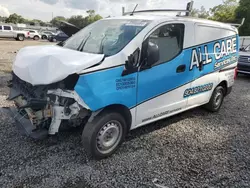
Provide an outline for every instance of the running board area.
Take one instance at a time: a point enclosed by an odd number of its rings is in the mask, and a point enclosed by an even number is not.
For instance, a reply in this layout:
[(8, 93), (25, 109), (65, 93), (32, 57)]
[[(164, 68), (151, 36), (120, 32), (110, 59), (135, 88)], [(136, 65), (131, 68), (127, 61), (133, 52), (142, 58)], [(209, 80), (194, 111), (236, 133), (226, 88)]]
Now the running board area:
[(19, 131), (22, 135), (28, 136), (36, 140), (40, 140), (46, 138), (48, 135), (48, 130), (46, 129), (41, 129), (37, 130), (35, 126), (32, 124), (30, 120), (25, 118), (21, 115), (20, 115), (15, 107), (6, 107), (8, 108), (3, 108), (3, 111), (9, 115), (13, 118), (15, 119), (16, 125)]

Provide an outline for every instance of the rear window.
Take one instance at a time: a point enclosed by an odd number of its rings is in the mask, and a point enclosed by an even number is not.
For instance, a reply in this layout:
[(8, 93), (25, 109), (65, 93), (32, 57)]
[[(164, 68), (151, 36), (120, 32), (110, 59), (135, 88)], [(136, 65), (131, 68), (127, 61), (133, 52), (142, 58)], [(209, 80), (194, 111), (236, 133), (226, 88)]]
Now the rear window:
[(4, 30), (11, 30), (11, 27), (9, 26), (4, 26)]
[(35, 31), (28, 31), (31, 33), (35, 33)]

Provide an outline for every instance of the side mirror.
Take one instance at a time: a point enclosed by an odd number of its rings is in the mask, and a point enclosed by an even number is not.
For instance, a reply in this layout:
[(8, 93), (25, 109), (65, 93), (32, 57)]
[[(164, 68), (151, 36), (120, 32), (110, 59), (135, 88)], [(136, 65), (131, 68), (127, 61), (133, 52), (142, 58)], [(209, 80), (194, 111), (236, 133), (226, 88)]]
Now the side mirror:
[(244, 48), (243, 47), (238, 50), (240, 51), (244, 51)]
[(147, 66), (151, 66), (150, 67), (154, 64), (159, 61), (160, 57), (160, 54), (158, 45), (154, 43), (149, 41), (148, 43), (147, 56)]
[(128, 59), (125, 63), (125, 69), (122, 74), (122, 76), (123, 76), (136, 72), (138, 69), (138, 63), (140, 54), (140, 50), (138, 47), (129, 57), (128, 55)]

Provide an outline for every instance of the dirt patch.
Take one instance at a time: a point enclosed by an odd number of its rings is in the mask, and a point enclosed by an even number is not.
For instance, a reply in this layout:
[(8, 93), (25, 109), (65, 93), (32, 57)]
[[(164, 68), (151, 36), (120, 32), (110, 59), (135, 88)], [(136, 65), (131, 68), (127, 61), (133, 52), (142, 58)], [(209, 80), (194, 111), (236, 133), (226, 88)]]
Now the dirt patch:
[(28, 40), (22, 41), (8, 40), (0, 39), (0, 71), (7, 73), (12, 71), (12, 64), (18, 51), (22, 48), (28, 46), (44, 45), (49, 44), (54, 44), (46, 41), (38, 41)]

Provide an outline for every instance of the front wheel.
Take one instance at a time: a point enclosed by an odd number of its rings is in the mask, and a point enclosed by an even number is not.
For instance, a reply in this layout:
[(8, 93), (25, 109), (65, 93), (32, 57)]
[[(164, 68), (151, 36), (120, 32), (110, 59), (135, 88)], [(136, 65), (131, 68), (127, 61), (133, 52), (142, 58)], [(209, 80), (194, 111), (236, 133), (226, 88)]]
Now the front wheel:
[(225, 89), (221, 86), (217, 86), (214, 90), (209, 102), (210, 103), (207, 103), (204, 107), (208, 110), (212, 112), (216, 112), (219, 111), (219, 110), (222, 105), (224, 98)]
[(92, 122), (88, 122), (85, 126), (82, 135), (82, 140), (85, 150), (89, 156), (94, 158), (97, 159), (102, 159), (111, 156), (118, 148), (123, 141), (127, 132), (127, 126), (125, 121), (122, 115), (118, 113), (114, 112), (105, 112), (98, 115), (96, 116)]

